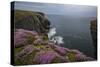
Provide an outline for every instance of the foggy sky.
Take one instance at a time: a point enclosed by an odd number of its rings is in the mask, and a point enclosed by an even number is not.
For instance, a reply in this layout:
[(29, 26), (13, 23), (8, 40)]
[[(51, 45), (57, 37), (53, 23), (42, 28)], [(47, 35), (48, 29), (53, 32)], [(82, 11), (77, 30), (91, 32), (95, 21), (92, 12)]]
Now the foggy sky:
[(89, 6), (83, 5), (85, 6), (81, 5), (67, 5), (63, 4), (57, 5), (59, 4), (53, 4), (39, 3), (23, 2), (15, 2), (15, 9), (26, 10), (31, 11), (35, 11), (42, 12), (46, 14), (51, 14), (64, 15), (75, 16), (88, 17), (96, 17), (97, 15), (97, 7), (95, 6)]

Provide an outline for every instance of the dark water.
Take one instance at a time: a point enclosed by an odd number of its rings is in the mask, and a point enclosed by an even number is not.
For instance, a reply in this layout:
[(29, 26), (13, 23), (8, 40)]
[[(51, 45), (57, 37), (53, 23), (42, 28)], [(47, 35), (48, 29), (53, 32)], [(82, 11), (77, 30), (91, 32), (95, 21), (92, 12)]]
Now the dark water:
[(95, 57), (95, 53), (94, 50), (95, 50), (94, 46), (92, 42), (92, 39), (90, 29), (90, 22), (91, 18), (83, 17), (75, 17), (71, 16), (57, 15), (47, 15), (47, 16), (50, 21), (52, 26), (55, 27), (56, 27), (57, 33), (57, 35), (59, 35), (63, 37), (64, 39), (64, 44), (62, 45), (61, 46), (73, 49), (78, 49), (79, 50), (88, 56), (95, 58), (93, 57)]

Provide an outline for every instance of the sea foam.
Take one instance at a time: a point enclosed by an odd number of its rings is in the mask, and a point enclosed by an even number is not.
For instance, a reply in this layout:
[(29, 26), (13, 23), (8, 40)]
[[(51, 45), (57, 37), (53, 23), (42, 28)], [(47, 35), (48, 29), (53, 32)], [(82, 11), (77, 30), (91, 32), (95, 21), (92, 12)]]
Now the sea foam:
[(61, 36), (56, 36), (57, 32), (56, 33), (56, 28), (51, 28), (48, 33), (48, 36), (49, 40), (53, 42), (58, 44), (59, 45), (65, 43), (63, 41), (63, 37)]

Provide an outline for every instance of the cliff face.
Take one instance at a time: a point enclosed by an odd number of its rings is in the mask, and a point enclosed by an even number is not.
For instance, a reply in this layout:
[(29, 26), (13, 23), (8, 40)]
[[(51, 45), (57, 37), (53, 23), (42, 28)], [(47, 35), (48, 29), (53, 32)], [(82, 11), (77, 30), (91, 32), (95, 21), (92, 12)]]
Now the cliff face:
[(50, 27), (50, 23), (48, 19), (47, 19), (43, 13), (37, 12), (26, 11), (20, 10), (15, 10), (14, 13), (14, 19), (15, 27), (16, 29), (20, 29), (33, 30), (39, 33), (47, 33), (48, 32)]
[(97, 19), (93, 20), (92, 19), (90, 23), (90, 27), (92, 38), (93, 44), (95, 48), (95, 56), (96, 54), (95, 58), (97, 59)]
[(96, 32), (97, 32), (97, 19), (93, 20), (92, 19), (90, 24), (92, 25), (90, 25), (91, 31)]
[(52, 42), (49, 40), (47, 35), (44, 34), (48, 32), (50, 28), (50, 24), (49, 20), (45, 17), (45, 14), (38, 12), (25, 11), (19, 10), (15, 10), (14, 15), (14, 21), (15, 25), (14, 34), (14, 65), (18, 65), (35, 64), (41, 64), (58, 63), (70, 62), (85, 61), (89, 61), (94, 60), (93, 58), (89, 57), (86, 56), (86, 55), (79, 51), (75, 49), (70, 49), (63, 47), (57, 45), (56, 43)]
[(97, 43), (97, 20), (92, 20), (90, 24), (91, 33), (93, 42), (96, 47)]
[(59, 46), (54, 43), (49, 41), (48, 37), (44, 35), (41, 35), (34, 31), (30, 31), (22, 29), (16, 29), (14, 33), (14, 39), (15, 37), (14, 41), (15, 39), (14, 44), (14, 57), (15, 59), (14, 64), (17, 65), (32, 64), (42, 64), (57, 63), (71, 62), (80, 61), (90, 61), (95, 59), (88, 57), (81, 52), (75, 49), (70, 49), (62, 47)]

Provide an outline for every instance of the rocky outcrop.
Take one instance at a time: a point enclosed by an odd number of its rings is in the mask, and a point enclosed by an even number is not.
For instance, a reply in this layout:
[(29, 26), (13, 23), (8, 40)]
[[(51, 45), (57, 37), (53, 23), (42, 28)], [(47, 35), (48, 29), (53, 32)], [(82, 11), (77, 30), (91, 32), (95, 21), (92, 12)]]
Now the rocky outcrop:
[(47, 33), (49, 31), (50, 27), (50, 21), (46, 18), (45, 14), (44, 14), (40, 12), (35, 12), (31, 11), (33, 12), (29, 11), (17, 10), (15, 10), (14, 13), (14, 18), (15, 28), (18, 29), (22, 29), (31, 30), (32, 31), (33, 30), (39, 33)]
[(86, 56), (86, 55), (79, 51), (75, 49), (70, 49), (63, 47), (61, 47), (57, 45), (53, 42), (49, 41), (48, 37), (46, 35), (38, 34), (38, 33), (34, 31), (30, 31), (22, 29), (16, 29), (14, 33), (14, 39), (15, 37), (14, 41), (15, 39), (14, 43), (15, 47), (14, 48), (14, 59), (15, 57), (14, 63), (15, 65), (19, 65), (32, 64), (42, 64), (57, 63), (71, 62), (80, 61), (89, 61), (94, 60), (93, 58), (89, 57)]
[(96, 47), (97, 43), (97, 19), (93, 20), (91, 20), (90, 27), (92, 38), (93, 42)]
[(91, 31), (96, 32), (97, 32), (97, 19), (93, 20), (91, 20), (90, 27)]
[(92, 37), (93, 44), (95, 48), (95, 56), (96, 54), (95, 58), (97, 59), (97, 19), (93, 20), (91, 20), (90, 25), (90, 29)]

